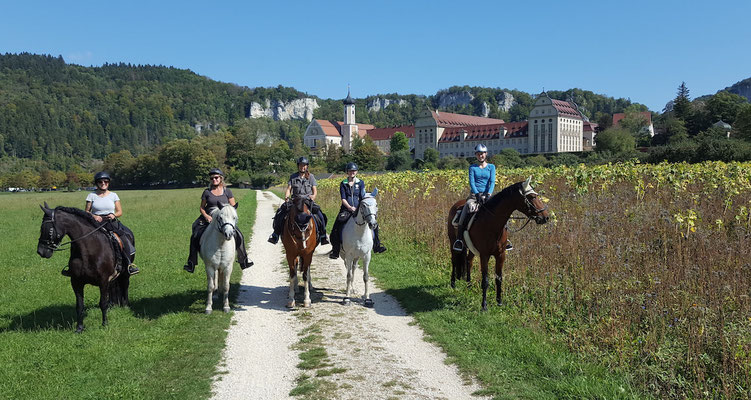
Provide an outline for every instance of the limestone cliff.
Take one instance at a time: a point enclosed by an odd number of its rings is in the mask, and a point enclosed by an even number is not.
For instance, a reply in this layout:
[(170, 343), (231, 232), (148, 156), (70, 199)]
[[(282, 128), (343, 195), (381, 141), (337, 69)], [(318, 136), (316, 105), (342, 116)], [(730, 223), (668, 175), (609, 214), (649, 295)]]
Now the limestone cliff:
[(319, 106), (316, 99), (312, 98), (294, 99), (288, 102), (273, 100), (266, 100), (264, 104), (253, 102), (250, 106), (246, 116), (250, 118), (268, 117), (277, 120), (304, 119), (311, 121), (313, 117), (314, 110), (320, 107)]
[(391, 99), (377, 98), (370, 100), (367, 105), (369, 112), (373, 111), (378, 112), (387, 107), (391, 104), (397, 104), (400, 106), (407, 104), (406, 100), (401, 99), (395, 100)]

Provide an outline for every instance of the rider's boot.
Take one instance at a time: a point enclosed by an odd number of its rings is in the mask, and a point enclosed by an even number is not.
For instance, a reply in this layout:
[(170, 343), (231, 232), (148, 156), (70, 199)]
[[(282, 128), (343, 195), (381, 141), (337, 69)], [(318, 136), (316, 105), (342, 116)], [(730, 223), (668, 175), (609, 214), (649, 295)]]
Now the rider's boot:
[(198, 262), (197, 258), (198, 246), (197, 240), (191, 235), (189, 255), (187, 263), (184, 265), (183, 269), (189, 273), (193, 273)]
[(277, 244), (279, 240), (279, 235), (275, 232), (273, 232), (268, 239), (268, 243), (269, 242), (273, 244)]
[(131, 256), (127, 255), (125, 251), (124, 252), (123, 250), (121, 259), (123, 264), (123, 265), (127, 265), (127, 271), (129, 275), (134, 275), (139, 273), (140, 271), (131, 261)]
[(381, 244), (379, 237), (379, 226), (375, 226), (377, 227), (374, 230), (374, 236), (373, 251), (377, 253), (381, 253), (386, 252), (387, 248)]
[(236, 248), (237, 256), (237, 261), (240, 265), (243, 270), (251, 267), (254, 263), (248, 259), (248, 256), (246, 252), (244, 238), (242, 234), (239, 230), (236, 230), (235, 237), (237, 244)]
[(465, 247), (464, 240), (463, 241), (464, 234), (466, 227), (466, 223), (465, 225), (464, 221), (460, 221), (459, 227), (457, 229), (457, 238), (454, 243), (452, 247), (454, 251), (463, 251)]
[(68, 277), (71, 277), (71, 273), (69, 267), (66, 265), (61, 271), (61, 275)]

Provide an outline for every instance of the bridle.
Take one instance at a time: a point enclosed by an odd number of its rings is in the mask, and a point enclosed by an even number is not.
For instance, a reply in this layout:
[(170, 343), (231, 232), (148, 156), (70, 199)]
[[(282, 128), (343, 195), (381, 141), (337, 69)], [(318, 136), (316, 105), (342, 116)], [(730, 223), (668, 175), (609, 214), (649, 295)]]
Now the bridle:
[(52, 251), (62, 251), (68, 249), (72, 244), (85, 238), (102, 229), (106, 223), (105, 221), (100, 225), (84, 235), (76, 239), (70, 240), (64, 243), (59, 243), (64, 235), (59, 235), (56, 228), (55, 219), (55, 209), (52, 209), (48, 219), (46, 214), (43, 220), (43, 225), (50, 222), (51, 226), (49, 229), (49, 239), (40, 239), (40, 243), (48, 249)]
[[(362, 201), (361, 201), (359, 206), (355, 213), (355, 216), (359, 215), (363, 215), (362, 216), (363, 223), (358, 223), (357, 218), (354, 218), (354, 222), (359, 226), (362, 226), (368, 223), (367, 218), (373, 215), (377, 215), (377, 211), (376, 213), (372, 212), (370, 212), (370, 208), (363, 206), (366, 204), (364, 200)], [(364, 210), (361, 214), (360, 210), (363, 209), (363, 208), (368, 211), (367, 215)]]
[[(534, 194), (536, 199), (537, 193), (533, 190), (523, 191), (520, 187), (519, 192), (523, 197), (526, 205), (529, 210), (534, 210), (534, 214), (531, 216), (525, 214), (523, 217), (509, 216), (509, 219), (522, 220), (526, 220), (523, 226), (518, 229), (514, 230), (508, 229), (510, 233), (516, 233), (521, 231), (528, 225), (530, 221), (535, 220), (537, 223), (542, 217), (538, 214), (540, 214), (548, 209), (547, 203), (541, 208), (537, 208), (534, 204), (530, 199), (529, 196)], [(484, 202), (480, 207), (495, 217), (496, 216), (489, 207), (488, 208)]]
[(290, 236), (297, 247), (298, 243), (298, 238), (293, 231), (295, 230), (301, 234), (299, 239), (302, 243), (303, 250), (307, 247), (307, 241), (310, 236), (309, 232), (311, 221), (314, 218), (311, 214), (311, 217), (305, 225), (304, 228), (301, 228), (290, 214), (288, 214), (286, 220), (287, 218), (287, 224), (291, 229)]

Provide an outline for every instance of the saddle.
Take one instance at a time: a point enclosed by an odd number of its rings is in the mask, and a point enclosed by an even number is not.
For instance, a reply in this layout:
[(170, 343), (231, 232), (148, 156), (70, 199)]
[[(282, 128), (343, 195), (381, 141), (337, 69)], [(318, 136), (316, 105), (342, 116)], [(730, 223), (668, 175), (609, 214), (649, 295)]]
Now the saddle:
[(128, 266), (123, 258), (125, 256), (123, 255), (124, 247), (123, 242), (119, 235), (113, 231), (108, 231), (109, 235), (110, 243), (112, 247), (115, 257), (115, 267), (116, 273), (115, 278), (122, 270)]

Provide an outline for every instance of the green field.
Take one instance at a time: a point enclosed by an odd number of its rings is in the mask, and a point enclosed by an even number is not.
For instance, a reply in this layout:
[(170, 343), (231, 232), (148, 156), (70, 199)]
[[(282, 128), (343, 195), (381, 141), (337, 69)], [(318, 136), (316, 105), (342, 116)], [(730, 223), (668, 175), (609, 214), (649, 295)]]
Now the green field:
[[(86, 192), (63, 193), (57, 192), (0, 195), (0, 308), (0, 363), (5, 366), (0, 371), (0, 398), (19, 399), (160, 398), (203, 399), (209, 397), (211, 381), (222, 352), (231, 314), (217, 313), (204, 315), (206, 277), (201, 267), (192, 275), (181, 270), (187, 256), (191, 222), (197, 217), (201, 188), (180, 190), (117, 191), (123, 202), (124, 215), (121, 220), (135, 232), (137, 250), (136, 263), (142, 272), (131, 279), (129, 308), (114, 308), (109, 312), (109, 327), (101, 327), (101, 314), (97, 304), (99, 297), (98, 287), (87, 286), (85, 291), (86, 329), (82, 335), (75, 334), (75, 298), (68, 279), (59, 274), (68, 259), (69, 251), (56, 252), (51, 259), (42, 259), (35, 253), (43, 213), (37, 206), (45, 200), (53, 207), (58, 205), (83, 207)], [(255, 191), (234, 190), (239, 203), (240, 227), (249, 239), (256, 209)], [(236, 298), (240, 269), (236, 263), (232, 279), (232, 298)]]

